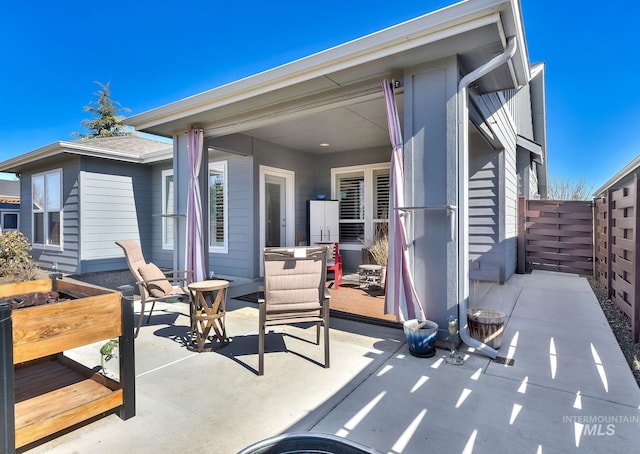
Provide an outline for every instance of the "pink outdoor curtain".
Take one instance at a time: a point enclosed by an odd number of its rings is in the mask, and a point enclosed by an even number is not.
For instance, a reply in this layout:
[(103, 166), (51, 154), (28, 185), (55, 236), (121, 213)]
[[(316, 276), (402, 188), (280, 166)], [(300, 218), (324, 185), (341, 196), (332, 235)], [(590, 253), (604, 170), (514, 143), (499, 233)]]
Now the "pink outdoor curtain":
[(409, 267), (409, 258), (405, 221), (406, 212), (396, 208), (405, 206), (403, 163), (403, 144), (399, 119), (394, 94), (392, 82), (384, 79), (383, 86), (387, 111), (387, 115), (392, 151), (390, 170), (389, 231), (388, 235), (389, 249), (386, 283), (385, 304), (385, 313), (394, 315), (401, 321), (416, 319), (426, 320), (426, 315), (416, 293), (412, 276)]
[(196, 282), (201, 281), (205, 279), (205, 253), (203, 235), (203, 221), (201, 197), (198, 178), (199, 178), (203, 148), (203, 130), (193, 129), (188, 130), (187, 137), (189, 176), (189, 181), (187, 199), (187, 203), (186, 226), (187, 230), (186, 241), (186, 269), (194, 271), (193, 277)]

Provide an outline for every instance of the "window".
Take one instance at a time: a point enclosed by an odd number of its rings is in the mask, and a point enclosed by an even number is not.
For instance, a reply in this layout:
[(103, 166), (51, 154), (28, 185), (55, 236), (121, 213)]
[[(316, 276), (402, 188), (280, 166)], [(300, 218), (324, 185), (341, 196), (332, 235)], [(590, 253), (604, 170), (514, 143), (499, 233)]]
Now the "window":
[(32, 180), (33, 243), (34, 247), (44, 247), (51, 246), (61, 248), (62, 224), (62, 169), (57, 169), (51, 171), (33, 175)]
[(363, 242), (365, 238), (364, 234), (365, 228), (364, 172), (358, 172), (339, 174), (336, 179), (336, 184), (339, 197), (340, 239), (341, 243), (359, 243)]
[(173, 169), (162, 170), (162, 239), (163, 249), (173, 249), (174, 235), (174, 225), (175, 219), (170, 216), (174, 214), (174, 184)]
[(373, 170), (373, 198), (374, 196), (373, 205), (374, 212), (373, 227), (373, 232), (374, 238), (385, 236), (388, 232), (389, 206), (390, 188), (389, 184), (390, 172), (388, 168), (386, 169), (377, 169)]
[(344, 244), (346, 250), (349, 244), (361, 246), (371, 244), (375, 237), (385, 234), (388, 230), (389, 188), (389, 164), (377, 164), (344, 168), (332, 169), (332, 179), (334, 183), (333, 198), (340, 200), (339, 216), (340, 220), (340, 238), (341, 248)]
[(1, 228), (2, 231), (13, 230), (18, 230), (18, 213), (4, 212), (6, 213), (2, 213), (2, 217)]
[(227, 181), (227, 161), (209, 163), (209, 175), (208, 179), (209, 195), (209, 252), (228, 253), (228, 236)]
[[(228, 253), (227, 236), (227, 180), (227, 161), (209, 163), (208, 183), (209, 193), (209, 252)], [(172, 168), (162, 171), (162, 213), (163, 217), (162, 227), (163, 249), (173, 249), (175, 219), (170, 216), (174, 214), (174, 177)]]

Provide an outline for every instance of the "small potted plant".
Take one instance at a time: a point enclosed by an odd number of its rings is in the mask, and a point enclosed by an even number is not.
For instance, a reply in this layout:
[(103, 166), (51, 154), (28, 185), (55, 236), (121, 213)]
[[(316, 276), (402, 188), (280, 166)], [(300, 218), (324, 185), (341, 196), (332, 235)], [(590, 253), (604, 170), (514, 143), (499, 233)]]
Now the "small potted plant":
[(101, 346), (100, 350), (101, 358), (101, 363), (102, 371), (103, 375), (108, 376), (109, 374), (107, 371), (106, 363), (115, 357), (117, 358), (117, 351), (119, 344), (119, 337), (111, 339)]

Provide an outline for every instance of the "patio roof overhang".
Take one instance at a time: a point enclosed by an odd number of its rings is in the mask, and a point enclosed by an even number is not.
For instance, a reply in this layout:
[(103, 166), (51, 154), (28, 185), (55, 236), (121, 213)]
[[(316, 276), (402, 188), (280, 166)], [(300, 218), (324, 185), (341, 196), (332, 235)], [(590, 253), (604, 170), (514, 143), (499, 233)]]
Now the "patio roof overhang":
[[(468, 72), (505, 50), (509, 36), (516, 36), (520, 45), (511, 61), (477, 81), (479, 92), (491, 92), (523, 85), (530, 80), (530, 68), (518, 0), (468, 0), (319, 53), (128, 118), (124, 122), (140, 131), (170, 137), (194, 125), (204, 129), (207, 137), (218, 137), (236, 133), (242, 133), (291, 148), (313, 153), (342, 151), (388, 145), (386, 113), (380, 84), (383, 78), (401, 78), (404, 69), (450, 56), (457, 55), (462, 72)], [(326, 141), (321, 135), (331, 130), (331, 147), (322, 148), (319, 144)]]
[(533, 161), (539, 164), (543, 164), (544, 161), (542, 145), (539, 144), (530, 139), (517, 134), (516, 139), (516, 143), (517, 147), (527, 151), (531, 154)]

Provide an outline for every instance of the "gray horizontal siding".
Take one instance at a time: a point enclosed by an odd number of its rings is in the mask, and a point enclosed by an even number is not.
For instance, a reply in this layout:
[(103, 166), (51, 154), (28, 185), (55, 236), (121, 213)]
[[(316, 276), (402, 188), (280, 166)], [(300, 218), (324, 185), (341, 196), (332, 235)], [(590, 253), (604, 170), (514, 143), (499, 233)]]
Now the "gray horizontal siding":
[(527, 87), (526, 92), (491, 93), (473, 97), (479, 111), (496, 136), (503, 148), (499, 153), (500, 157), (496, 165), (499, 169), (496, 182), (498, 190), (498, 198), (497, 203), (500, 208), (498, 215), (499, 222), (497, 243), (495, 249), (497, 255), (487, 256), (482, 260), (492, 260), (496, 259), (499, 264), (499, 281), (504, 282), (515, 270), (517, 255), (517, 204), (519, 187), (518, 172), (516, 165), (516, 132), (521, 127), (525, 136), (532, 129), (531, 122), (530, 104)]
[(534, 140), (533, 125), (532, 119), (531, 102), (530, 85), (526, 85), (517, 89), (506, 90), (503, 95), (506, 100), (506, 106), (514, 120), (517, 132), (524, 137)]
[(504, 270), (501, 276), (501, 282), (506, 281), (515, 271), (517, 263), (517, 233), (518, 225), (517, 221), (518, 199), (518, 177), (516, 166), (516, 150), (504, 150), (504, 233), (501, 239), (504, 249)]
[(499, 154), (492, 149), (476, 133), (470, 138), (469, 179), (469, 240), (470, 280), (498, 280), (501, 260), (500, 230), (499, 181)]
[(108, 259), (122, 256), (122, 250), (116, 245), (114, 241), (132, 239), (140, 242), (140, 235), (133, 186), (132, 177), (128, 176), (99, 174), (88, 172), (81, 172), (80, 177), (82, 192), (81, 204), (82, 246), (82, 260), (91, 260)]
[[(212, 150), (209, 154), (209, 162), (227, 161), (228, 217), (228, 253), (209, 253), (209, 270), (217, 274), (252, 278), (256, 276), (253, 265), (256, 258), (258, 241), (254, 239), (254, 230), (259, 221), (258, 216), (254, 214), (253, 203), (253, 157)], [(163, 249), (162, 240), (162, 219), (160, 215), (162, 211), (162, 171), (171, 168), (170, 161), (153, 166), (152, 170), (151, 209), (151, 227), (150, 260), (161, 266), (174, 267), (174, 254), (173, 249)], [(203, 215), (203, 223), (208, 227), (208, 215), (205, 211)], [(209, 195), (204, 191), (201, 195), (204, 201)], [(185, 217), (178, 218), (177, 222), (186, 222)]]
[(504, 149), (509, 150), (515, 150), (516, 146), (516, 126), (513, 118), (510, 112), (502, 103), (504, 99), (500, 94), (496, 93), (483, 94), (485, 95), (474, 96), (474, 102), (477, 104), (479, 111), (496, 136)]
[(138, 241), (143, 246), (143, 251), (147, 250), (151, 240), (150, 223), (150, 169), (144, 166), (90, 158), (83, 158), (82, 167), (80, 174), (80, 215), (81, 235), (80, 239), (82, 264), (81, 271), (83, 273), (123, 269), (127, 267), (121, 248), (114, 241), (132, 239)]
[(258, 216), (253, 212), (254, 190), (254, 181), (253, 177), (254, 159), (250, 156), (242, 156), (228, 153), (217, 152), (210, 154), (209, 158), (211, 162), (226, 160), (228, 175), (227, 187), (228, 191), (228, 253), (209, 253), (209, 270), (219, 274), (246, 277), (254, 277), (254, 266), (259, 242), (254, 240), (254, 232), (259, 222)]

